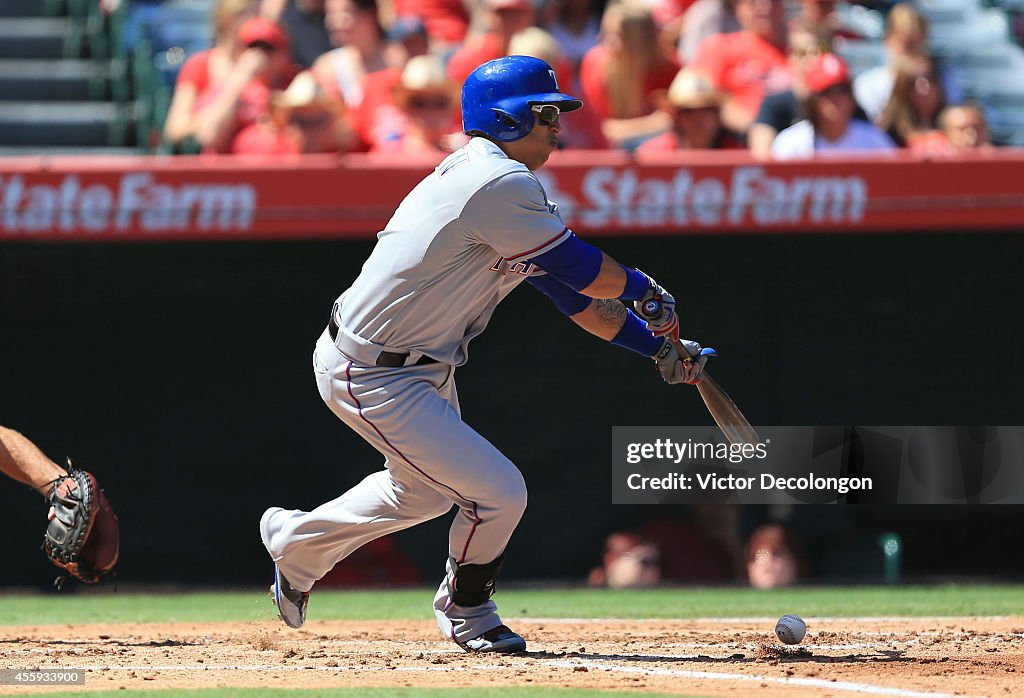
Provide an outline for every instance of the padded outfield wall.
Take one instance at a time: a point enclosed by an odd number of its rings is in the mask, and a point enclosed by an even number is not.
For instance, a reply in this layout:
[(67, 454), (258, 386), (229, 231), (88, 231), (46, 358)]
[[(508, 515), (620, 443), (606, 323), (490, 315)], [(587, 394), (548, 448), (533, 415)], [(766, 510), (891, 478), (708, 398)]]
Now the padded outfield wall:
[[(66, 454), (99, 473), (123, 523), (122, 580), (250, 585), (265, 580), (267, 563), (255, 525), (268, 504), (309, 508), (337, 494), (380, 465), (380, 457), (333, 417), (316, 395), (309, 356), (335, 296), (355, 277), (372, 244), (372, 228), (337, 239), (326, 233), (295, 240), (178, 241), (85, 243), (66, 231), (34, 242), (9, 232), (0, 252), (0, 423), (20, 429), (58, 460)], [(1011, 220), (987, 228), (864, 230), (843, 226), (809, 235), (753, 228), (695, 235), (686, 230), (606, 229), (598, 243), (612, 255), (650, 272), (678, 295), (685, 333), (719, 349), (714, 372), (755, 423), (782, 425), (1007, 425), (1024, 423), (1020, 272), (1022, 236)], [(520, 465), (530, 487), (530, 507), (508, 551), (507, 578), (581, 579), (598, 559), (604, 534), (657, 516), (687, 516), (686, 508), (611, 506), (609, 454), (612, 425), (706, 424), (710, 421), (694, 390), (664, 386), (645, 360), (586, 336), (529, 287), (522, 287), (503, 303), (486, 333), (471, 344), (470, 363), (456, 372), (465, 419)], [(1024, 515), (1022, 506), (876, 507), (799, 507), (796, 520), (818, 560), (817, 574), (835, 580), (857, 576), (853, 560), (870, 562), (878, 532), (899, 531), (906, 541), (905, 572), (910, 576), (977, 575), (1024, 577), (1024, 539), (1016, 535)], [(34, 494), (10, 483), (0, 486), (0, 505), (9, 553), (3, 584), (33, 585), (48, 582), (50, 570), (38, 551), (44, 506)], [(443, 565), (447, 522), (441, 519), (398, 536), (398, 545), (431, 581)], [(743, 514), (748, 527), (764, 519), (767, 512), (752, 507)]]

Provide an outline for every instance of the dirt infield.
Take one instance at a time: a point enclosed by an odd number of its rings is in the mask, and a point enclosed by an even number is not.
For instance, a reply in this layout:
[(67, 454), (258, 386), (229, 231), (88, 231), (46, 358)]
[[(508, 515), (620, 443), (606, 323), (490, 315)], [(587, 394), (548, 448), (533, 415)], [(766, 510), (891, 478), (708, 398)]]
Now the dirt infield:
[[(773, 642), (772, 620), (608, 621), (508, 620), (529, 642), (530, 652), (520, 656), (466, 655), (441, 638), (432, 622), (312, 621), (296, 632), (276, 622), (199, 624), (123, 624), (0, 628), (0, 666), (25, 669), (86, 668), (86, 689), (283, 686), (287, 687), (537, 685), (672, 692), (706, 696), (850, 696), (860, 694), (903, 696), (1024, 696), (1024, 617), (996, 618), (876, 619), (808, 619), (808, 637), (796, 648), (784, 648)], [(39, 693), (39, 688), (0, 686), (0, 694)]]

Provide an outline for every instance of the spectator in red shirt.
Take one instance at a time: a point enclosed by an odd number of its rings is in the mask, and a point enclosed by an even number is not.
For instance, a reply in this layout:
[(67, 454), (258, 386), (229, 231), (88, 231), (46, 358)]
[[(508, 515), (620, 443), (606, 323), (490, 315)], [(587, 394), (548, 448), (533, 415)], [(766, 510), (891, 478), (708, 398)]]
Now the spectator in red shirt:
[(933, 60), (923, 56), (905, 58), (897, 68), (892, 93), (878, 120), (878, 124), (900, 146), (919, 152), (942, 153), (948, 148), (945, 136), (939, 128), (938, 118), (945, 105), (945, 96)]
[(382, 25), (379, 18), (377, 0), (326, 0), (326, 23), (333, 44), (337, 47), (317, 59), (312, 68), (318, 82), (331, 92), (340, 95), (349, 109), (357, 109), (363, 98), (363, 80), (368, 75), (392, 67), (401, 67), (395, 64), (396, 57), (389, 54)]
[(745, 134), (755, 117), (764, 95), (791, 87), (792, 75), (785, 53), (787, 42), (783, 0), (734, 0), (735, 15), (742, 29), (738, 32), (708, 37), (699, 46), (692, 66), (707, 74), (713, 83), (725, 96), (722, 112), (723, 124), (737, 133)]
[(305, 153), (337, 153), (345, 150), (351, 137), (351, 132), (344, 118), (344, 104), (340, 98), (328, 95), (308, 70), (297, 75), (285, 91), (276, 91), (271, 95), (271, 111), (263, 118), (241, 130), (232, 143), (232, 152), (238, 154), (282, 155)]
[(259, 6), (258, 0), (219, 0), (211, 16), (215, 29), (215, 42), (212, 48), (196, 53), (188, 58), (179, 73), (164, 127), (164, 138), (169, 142), (176, 145), (195, 135), (197, 105), (200, 99), (211, 86), (220, 85), (231, 75), (234, 64), (245, 49), (237, 43), (238, 29), (249, 19), (256, 16)]
[(643, 5), (621, 2), (609, 6), (603, 18), (601, 42), (587, 53), (581, 66), (581, 86), (586, 104), (602, 121), (602, 132), (612, 146), (630, 149), (652, 136), (669, 129), (671, 125), (668, 115), (659, 109), (654, 93), (668, 88), (679, 69), (678, 65), (661, 50), (651, 12)]
[(279, 25), (265, 18), (255, 17), (245, 22), (238, 30), (237, 41), (244, 49), (224, 81), (207, 89), (198, 101), (195, 117), (195, 138), (206, 153), (232, 152), (232, 141), (239, 132), (268, 113), (271, 90), (287, 87), (295, 73), (287, 37)]
[(692, 68), (682, 68), (674, 79), (666, 95), (663, 109), (672, 117), (673, 130), (644, 142), (636, 151), (639, 159), (664, 153), (681, 150), (706, 149), (743, 148), (742, 144), (722, 127), (719, 115), (721, 96), (706, 77)]
[(516, 33), (535, 24), (536, 12), (532, 0), (484, 0), (485, 13), (483, 19), (485, 27), (484, 33), (469, 39), (451, 58), (448, 64), (448, 76), (454, 84), (462, 85), (471, 72), (484, 63), (507, 55), (509, 42)]

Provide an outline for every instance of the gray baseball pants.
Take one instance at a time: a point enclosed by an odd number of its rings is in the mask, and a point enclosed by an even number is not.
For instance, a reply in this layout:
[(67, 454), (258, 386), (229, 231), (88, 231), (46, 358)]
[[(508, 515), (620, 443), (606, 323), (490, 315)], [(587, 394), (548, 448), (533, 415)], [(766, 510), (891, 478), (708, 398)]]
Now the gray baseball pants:
[(469, 640), (502, 623), (491, 600), (478, 607), (458, 607), (448, 598), (452, 564), (488, 564), (502, 554), (527, 505), (525, 480), (514, 464), (461, 419), (452, 365), (437, 363), (394, 368), (367, 366), (353, 362), (337, 348), (326, 330), (317, 342), (312, 366), (321, 397), (337, 416), (385, 456), (385, 468), (368, 476), (348, 491), (308, 512), (273, 508), (265, 513), (260, 527), (264, 544), (293, 588), (306, 592), (339, 562), (367, 542), (445, 514), (454, 504), (459, 510), (449, 531), (449, 565), (433, 603), (442, 633), (456, 641)]

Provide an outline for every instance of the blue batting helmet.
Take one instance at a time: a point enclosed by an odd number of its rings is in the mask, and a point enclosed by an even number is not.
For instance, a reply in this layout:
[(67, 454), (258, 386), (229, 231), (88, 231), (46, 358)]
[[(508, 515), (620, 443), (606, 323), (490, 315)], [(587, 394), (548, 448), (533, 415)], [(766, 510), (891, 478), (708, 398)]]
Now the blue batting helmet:
[(487, 62), (475, 69), (466, 80), (462, 89), (462, 115), (464, 132), (468, 134), (482, 133), (504, 143), (524, 138), (533, 128), (535, 121), (530, 108), (532, 104), (552, 104), (558, 106), (560, 111), (566, 112), (580, 109), (582, 101), (560, 92), (553, 69), (543, 60), (526, 56), (507, 56)]

